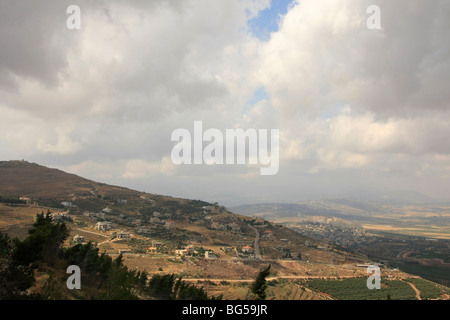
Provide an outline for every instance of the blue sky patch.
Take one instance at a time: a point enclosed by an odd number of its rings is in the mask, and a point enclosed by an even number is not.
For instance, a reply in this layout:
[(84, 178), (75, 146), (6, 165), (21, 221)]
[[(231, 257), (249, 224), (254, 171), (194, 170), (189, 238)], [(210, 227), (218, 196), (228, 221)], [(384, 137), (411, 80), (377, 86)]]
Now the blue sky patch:
[(266, 41), (270, 39), (270, 33), (278, 31), (279, 25), (278, 26), (279, 19), (279, 15), (285, 15), (287, 12), (289, 7), (293, 0), (272, 0), (270, 8), (265, 9), (259, 12), (258, 16), (248, 21), (248, 25), (250, 30), (253, 35), (262, 41)]
[(260, 101), (265, 100), (269, 100), (269, 97), (264, 88), (265, 87), (261, 87), (255, 91), (254, 94), (253, 98), (249, 101), (247, 103), (243, 111), (243, 115), (244, 114), (251, 109), (254, 105)]

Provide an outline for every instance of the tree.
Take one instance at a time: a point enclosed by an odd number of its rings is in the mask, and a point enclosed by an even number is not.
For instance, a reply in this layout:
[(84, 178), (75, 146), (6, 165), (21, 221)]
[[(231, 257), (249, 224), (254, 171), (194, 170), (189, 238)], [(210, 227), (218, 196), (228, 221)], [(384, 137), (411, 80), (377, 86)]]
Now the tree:
[(32, 228), (27, 232), (29, 233), (28, 237), (21, 242), (17, 239), (14, 240), (15, 243), (14, 258), (19, 264), (26, 265), (31, 264), (42, 259), (47, 262), (50, 262), (60, 250), (63, 243), (69, 234), (67, 227), (64, 223), (54, 223), (51, 212), (49, 210), (45, 216), (44, 212), (36, 215), (36, 220)]
[(21, 297), (24, 291), (31, 287), (35, 280), (33, 274), (33, 268), (20, 265), (13, 259), (14, 247), (14, 242), (6, 235), (0, 234), (0, 300), (9, 299), (17, 299)]
[(257, 300), (265, 300), (266, 296), (266, 292), (265, 292), (267, 288), (266, 277), (270, 274), (270, 270), (271, 266), (270, 263), (267, 267), (262, 269), (257, 275), (254, 282), (253, 283), (250, 288), (251, 292), (255, 295)]
[(215, 300), (219, 300), (223, 297), (221, 296), (209, 298), (203, 287), (199, 288), (192, 284), (187, 283), (184, 281), (182, 281), (182, 277), (177, 277), (173, 274), (168, 274), (164, 275), (154, 274), (150, 280), (147, 289), (147, 294), (157, 299), (166, 300), (206, 300), (210, 299)]
[(49, 210), (45, 216), (43, 212), (36, 215), (36, 220), (32, 228), (28, 231), (28, 235), (22, 242), (18, 238), (10, 239), (6, 236), (0, 236), (0, 299), (10, 299), (29, 298), (25, 292), (35, 283), (34, 272), (40, 262), (44, 262), (51, 264), (59, 252), (64, 241), (68, 235), (68, 231), (65, 224), (53, 223), (50, 211)]

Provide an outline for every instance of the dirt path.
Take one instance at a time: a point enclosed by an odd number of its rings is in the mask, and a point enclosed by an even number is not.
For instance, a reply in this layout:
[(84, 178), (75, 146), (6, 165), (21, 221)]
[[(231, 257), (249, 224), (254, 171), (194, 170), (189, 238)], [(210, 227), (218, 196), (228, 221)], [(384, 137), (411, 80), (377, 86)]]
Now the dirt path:
[(414, 291), (415, 291), (417, 300), (422, 300), (420, 295), (420, 291), (415, 287), (415, 285), (409, 282), (405, 281), (407, 283), (411, 286)]
[[(313, 276), (309, 275), (307, 276), (285, 276), (267, 277), (265, 281), (269, 281), (283, 279), (289, 279), (293, 280), (298, 279), (314, 279), (335, 280), (338, 278), (334, 276), (326, 277), (328, 276)], [(222, 281), (233, 282), (252, 282), (255, 280), (253, 279), (221, 279), (199, 278), (183, 278), (184, 281), (208, 281), (215, 282), (217, 283)], [(340, 278), (358, 278), (353, 275), (351, 276), (340, 276)]]

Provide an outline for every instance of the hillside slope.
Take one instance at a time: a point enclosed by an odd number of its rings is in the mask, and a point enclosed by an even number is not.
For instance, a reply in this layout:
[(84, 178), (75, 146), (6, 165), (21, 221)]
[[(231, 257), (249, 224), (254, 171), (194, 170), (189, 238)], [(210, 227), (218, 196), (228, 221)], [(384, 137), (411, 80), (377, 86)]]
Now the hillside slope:
[(109, 186), (99, 183), (56, 169), (49, 168), (34, 163), (30, 163), (26, 161), (0, 161), (0, 194), (8, 196), (26, 195), (35, 198), (65, 198), (82, 195), (93, 195), (97, 193), (119, 191), (123, 194), (132, 194), (137, 192), (121, 187)]
[[(365, 256), (349, 252), (339, 247), (310, 238), (281, 225), (263, 219), (236, 214), (216, 203), (212, 204), (201, 200), (184, 199), (135, 191), (130, 189), (100, 183), (58, 170), (23, 161), (0, 162), (0, 232), (24, 238), (28, 228), (33, 224), (36, 213), (49, 210), (66, 223), (70, 234), (64, 245), (69, 248), (79, 241), (92, 242), (100, 252), (115, 257), (124, 252), (124, 263), (132, 270), (144, 271), (151, 275), (173, 273), (189, 281), (210, 283), (206, 286), (209, 293), (219, 293), (230, 299), (243, 298), (240, 285), (248, 282), (263, 267), (271, 263), (274, 279), (293, 281), (311, 278), (366, 277), (365, 270), (357, 267), (358, 263), (370, 261)], [(397, 277), (406, 277), (399, 271), (386, 271)], [(24, 196), (28, 198), (26, 203), (18, 203), (14, 200)], [(107, 229), (98, 229), (98, 225), (108, 225)]]

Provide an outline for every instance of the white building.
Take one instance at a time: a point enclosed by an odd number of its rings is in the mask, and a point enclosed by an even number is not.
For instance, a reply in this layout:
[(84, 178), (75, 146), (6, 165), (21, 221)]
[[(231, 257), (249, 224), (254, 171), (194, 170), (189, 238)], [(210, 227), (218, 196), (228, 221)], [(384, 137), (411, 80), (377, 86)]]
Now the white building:
[(56, 213), (52, 214), (53, 221), (59, 221), (66, 220), (70, 219), (70, 215), (68, 213), (64, 212), (62, 213)]
[(187, 255), (187, 250), (185, 249), (178, 249), (180, 250), (175, 250), (176, 255), (179, 256), (183, 256)]
[(171, 228), (175, 226), (174, 221), (170, 220), (167, 220), (165, 224), (166, 227)]
[(81, 236), (77, 234), (77, 236), (76, 234), (73, 238), (73, 241), (79, 243), (84, 243), (85, 241), (85, 240), (84, 236)]
[(112, 224), (109, 222), (98, 222), (95, 227), (96, 230), (102, 231), (106, 231), (111, 229), (112, 228)]
[(120, 232), (116, 234), (116, 239), (121, 240), (128, 240), (126, 241), (130, 240), (130, 234), (125, 232)]

